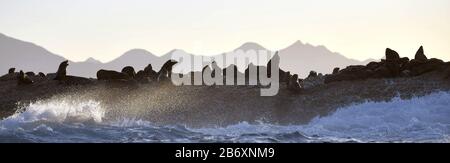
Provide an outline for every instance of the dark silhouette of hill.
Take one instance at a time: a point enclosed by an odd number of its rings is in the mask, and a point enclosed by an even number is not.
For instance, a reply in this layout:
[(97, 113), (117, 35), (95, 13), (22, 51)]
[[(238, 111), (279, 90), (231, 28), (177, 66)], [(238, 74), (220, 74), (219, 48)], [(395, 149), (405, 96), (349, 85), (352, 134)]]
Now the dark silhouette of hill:
[(359, 65), (368, 63), (373, 60), (360, 61), (348, 58), (336, 52), (332, 52), (324, 46), (315, 46), (308, 44), (303, 43), (300, 41), (298, 41), (293, 44), (279, 51), (280, 57), (280, 67), (285, 70), (293, 72), (297, 74), (301, 77), (306, 77), (311, 70), (321, 73), (330, 73), (336, 67), (344, 68), (349, 65)]
[(61, 62), (65, 60), (65, 58), (51, 52), (39, 46), (32, 43), (19, 40), (12, 38), (0, 33), (0, 71), (7, 71), (9, 67), (14, 67), (18, 70), (30, 71), (34, 71), (51, 72), (55, 71), (59, 64)]

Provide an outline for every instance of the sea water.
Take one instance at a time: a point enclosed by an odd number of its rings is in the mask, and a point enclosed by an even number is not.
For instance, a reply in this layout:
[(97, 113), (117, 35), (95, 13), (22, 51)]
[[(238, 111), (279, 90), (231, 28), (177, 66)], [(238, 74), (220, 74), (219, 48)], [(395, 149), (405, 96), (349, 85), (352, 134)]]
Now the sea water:
[(367, 102), (342, 108), (326, 117), (317, 117), (307, 124), (303, 125), (278, 125), (261, 122), (243, 122), (229, 126), (204, 128), (191, 128), (182, 124), (176, 125), (155, 125), (151, 122), (143, 120), (130, 118), (123, 118), (119, 120), (105, 120), (105, 109), (96, 101), (86, 101), (78, 102), (59, 100), (32, 103), (24, 107), (22, 111), (0, 121), (0, 142), (122, 142), (159, 142), (168, 143), (179, 142), (184, 143), (207, 142), (241, 142), (264, 143), (298, 143), (321, 142), (444, 142), (450, 142), (450, 92), (438, 92), (425, 96), (404, 100), (399, 98), (395, 98), (387, 102)]

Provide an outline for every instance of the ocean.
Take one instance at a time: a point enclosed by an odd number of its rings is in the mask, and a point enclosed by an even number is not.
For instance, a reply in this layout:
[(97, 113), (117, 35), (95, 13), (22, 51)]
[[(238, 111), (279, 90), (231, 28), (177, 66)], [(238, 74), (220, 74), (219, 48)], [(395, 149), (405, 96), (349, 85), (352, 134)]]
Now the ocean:
[(69, 101), (59, 100), (32, 103), (23, 107), (22, 111), (0, 121), (0, 143), (22, 142), (79, 143), (125, 143), (129, 142), (140, 143), (223, 143), (316, 143), (320, 142), (343, 143), (351, 142), (360, 143), (378, 143), (383, 142), (406, 143), (421, 143), (425, 142), (436, 143), (450, 143), (450, 92), (437, 92), (429, 95), (405, 100), (397, 98), (384, 102), (373, 102), (369, 101), (360, 104), (356, 104), (341, 108), (327, 116), (314, 118), (309, 124), (299, 125), (283, 125), (273, 124), (261, 121), (257, 122), (241, 122), (233, 125), (216, 127), (200, 128), (194, 128), (182, 124), (174, 125), (156, 125), (149, 121), (130, 117), (117, 120), (106, 120), (105, 115), (105, 110), (97, 101), (87, 101), (74, 103)]

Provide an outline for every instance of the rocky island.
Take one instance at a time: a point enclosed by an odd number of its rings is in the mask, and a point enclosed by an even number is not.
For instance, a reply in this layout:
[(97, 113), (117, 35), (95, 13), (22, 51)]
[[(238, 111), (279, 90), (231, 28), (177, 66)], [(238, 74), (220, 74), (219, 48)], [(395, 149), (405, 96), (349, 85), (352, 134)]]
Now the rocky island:
[[(335, 68), (332, 74), (322, 74), (312, 71), (306, 79), (299, 79), (298, 75), (280, 70), (280, 90), (276, 96), (268, 97), (260, 96), (259, 91), (260, 85), (227, 86), (226, 85), (202, 86), (187, 85), (175, 86), (168, 80), (171, 75), (183, 75), (181, 74), (172, 74), (172, 67), (178, 63), (172, 60), (167, 61), (157, 73), (150, 64), (143, 70), (136, 71), (132, 66), (125, 66), (121, 72), (100, 69), (97, 73), (97, 79), (72, 76), (65, 70), (69, 65), (67, 61), (61, 63), (56, 73), (49, 74), (18, 71), (11, 67), (7, 74), (0, 77), (0, 118), (5, 118), (23, 110), (29, 103), (33, 103), (51, 100), (61, 100), (69, 102), (75, 102), (91, 100), (98, 101), (106, 111), (106, 118), (115, 119), (131, 117), (148, 120), (157, 124), (185, 124), (191, 126), (223, 126), (244, 121), (250, 122), (263, 121), (278, 124), (304, 124), (316, 117), (329, 115), (341, 107), (368, 101), (388, 101), (395, 97), (399, 97), (403, 99), (426, 95), (434, 92), (450, 90), (450, 63), (434, 58), (427, 59), (422, 46), (413, 59), (402, 57), (394, 50), (386, 49), (385, 59), (365, 65), (351, 65), (343, 69)], [(225, 69), (236, 67), (231, 66), (224, 69), (222, 75), (227, 76)], [(257, 66), (258, 70), (269, 66)], [(192, 75), (202, 72), (193, 72), (185, 75)], [(248, 69), (243, 74), (248, 77)], [(203, 70), (211, 68), (207, 66)]]

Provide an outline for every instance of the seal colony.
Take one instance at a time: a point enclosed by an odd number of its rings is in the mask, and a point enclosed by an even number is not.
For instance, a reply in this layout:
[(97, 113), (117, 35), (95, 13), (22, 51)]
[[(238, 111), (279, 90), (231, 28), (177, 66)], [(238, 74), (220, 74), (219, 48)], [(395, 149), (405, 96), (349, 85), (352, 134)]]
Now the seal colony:
[[(375, 101), (387, 101), (397, 96), (404, 98), (411, 98), (415, 96), (421, 96), (438, 91), (450, 91), (450, 63), (434, 58), (428, 59), (424, 53), (423, 47), (419, 47), (414, 59), (403, 57), (393, 50), (386, 49), (386, 57), (379, 62), (372, 62), (366, 65), (352, 65), (343, 69), (335, 68), (332, 74), (323, 74), (312, 71), (306, 79), (299, 79), (298, 75), (278, 68), (279, 91), (275, 96), (261, 97), (258, 90), (271, 86), (261, 79), (273, 77), (272, 63), (280, 57), (276, 55), (264, 66), (256, 66), (250, 63), (244, 72), (239, 72), (234, 64), (221, 70), (214, 61), (203, 68), (202, 72), (192, 72), (184, 74), (172, 73), (172, 69), (178, 62), (174, 60), (167, 61), (159, 71), (155, 71), (150, 64), (145, 68), (136, 72), (132, 66), (125, 66), (121, 72), (110, 70), (99, 70), (95, 79), (67, 75), (68, 61), (61, 62), (56, 73), (46, 74), (20, 71), (16, 72), (15, 68), (9, 69), (7, 74), (0, 77), (0, 117), (5, 118), (24, 108), (28, 103), (49, 100), (97, 100), (107, 109), (106, 114), (111, 119), (128, 117), (141, 118), (157, 123), (185, 124), (195, 126), (212, 126), (232, 124), (243, 121), (254, 122), (260, 120), (283, 124), (299, 124), (308, 122), (315, 117), (328, 115), (341, 107), (370, 100)], [(205, 77), (205, 73), (208, 78), (214, 79), (219, 75), (225, 84), (232, 75), (232, 83), (244, 82), (244, 85), (218, 85), (206, 80), (196, 81), (195, 75)], [(190, 79), (192, 83), (201, 83), (201, 85), (174, 84), (173, 76), (183, 80)], [(267, 73), (253, 75), (252, 70)]]

